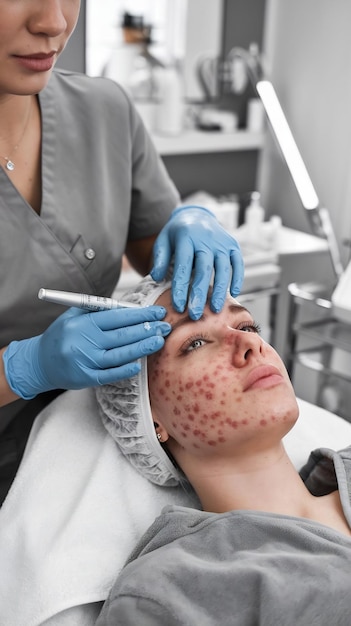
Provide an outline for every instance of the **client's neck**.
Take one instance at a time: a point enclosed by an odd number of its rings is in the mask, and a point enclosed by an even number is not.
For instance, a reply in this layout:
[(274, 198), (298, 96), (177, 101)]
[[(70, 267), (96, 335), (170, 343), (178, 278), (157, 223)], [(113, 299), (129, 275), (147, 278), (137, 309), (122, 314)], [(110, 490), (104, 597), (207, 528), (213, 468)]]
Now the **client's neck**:
[(282, 443), (277, 446), (251, 456), (246, 453), (239, 459), (218, 459), (217, 464), (207, 460), (189, 468), (182, 467), (197, 494), (202, 506), (205, 511), (221, 513), (237, 510), (254, 510), (312, 520), (335, 529), (349, 537), (351, 533), (350, 527), (344, 515), (338, 491), (331, 492), (324, 496), (316, 497), (309, 492), (286, 453)]
[(188, 477), (198, 495), (204, 510), (221, 513), (232, 510), (256, 510), (298, 516), (305, 516), (305, 511), (310, 502), (311, 496), (285, 451), (282, 443), (278, 446), (269, 451), (265, 450), (251, 458), (247, 457), (234, 463), (222, 461), (216, 465), (206, 464), (205, 470), (199, 471), (194, 467), (188, 473)]

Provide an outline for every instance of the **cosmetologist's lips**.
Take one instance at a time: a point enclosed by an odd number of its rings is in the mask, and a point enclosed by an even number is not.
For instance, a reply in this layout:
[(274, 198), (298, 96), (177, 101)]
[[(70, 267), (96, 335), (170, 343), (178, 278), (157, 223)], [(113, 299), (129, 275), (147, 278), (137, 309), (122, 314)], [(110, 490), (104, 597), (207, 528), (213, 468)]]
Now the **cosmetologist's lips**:
[(13, 55), (13, 58), (23, 67), (29, 70), (34, 71), (47, 71), (51, 69), (54, 63), (56, 56), (56, 51), (50, 51), (49, 53), (45, 53), (39, 52), (28, 55)]
[(278, 384), (284, 382), (284, 378), (282, 374), (277, 367), (270, 365), (260, 365), (251, 370), (244, 382), (243, 391), (255, 388), (264, 388)]

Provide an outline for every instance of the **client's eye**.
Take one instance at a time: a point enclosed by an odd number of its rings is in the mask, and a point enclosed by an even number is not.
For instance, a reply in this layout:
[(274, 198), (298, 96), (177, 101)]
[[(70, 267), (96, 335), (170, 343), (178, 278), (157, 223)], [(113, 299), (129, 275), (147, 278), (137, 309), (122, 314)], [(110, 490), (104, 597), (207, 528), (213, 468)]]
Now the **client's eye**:
[(247, 322), (243, 322), (236, 328), (239, 330), (246, 332), (257, 333), (258, 335), (261, 331), (261, 328), (259, 324), (253, 321), (248, 322), (246, 321)]
[(195, 336), (197, 337), (192, 337), (188, 338), (186, 342), (182, 345), (181, 350), (182, 353), (185, 354), (189, 353), (193, 351), (197, 350), (207, 343), (208, 341), (205, 337), (199, 336)]
[(188, 349), (189, 351), (198, 349), (199, 348), (206, 343), (205, 342), (203, 339), (197, 339), (193, 341), (192, 342), (188, 347)]

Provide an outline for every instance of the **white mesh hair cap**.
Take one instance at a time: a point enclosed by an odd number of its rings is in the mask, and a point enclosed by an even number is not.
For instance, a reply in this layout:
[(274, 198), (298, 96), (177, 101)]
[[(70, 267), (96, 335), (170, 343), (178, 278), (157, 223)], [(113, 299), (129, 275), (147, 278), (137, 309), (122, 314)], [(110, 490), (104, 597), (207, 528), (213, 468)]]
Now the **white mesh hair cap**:
[[(179, 485), (185, 478), (172, 462), (157, 439), (152, 416), (149, 398), (147, 370), (147, 357), (140, 359), (141, 365), (141, 371), (134, 377), (96, 388), (96, 395), (102, 420), (104, 425), (118, 445), (123, 454), (127, 457), (133, 466), (146, 478), (157, 485), (170, 487)], [(171, 287), (171, 283), (165, 280), (157, 284), (150, 276), (146, 276), (134, 289), (123, 295), (122, 300), (145, 306), (154, 304), (159, 295)]]

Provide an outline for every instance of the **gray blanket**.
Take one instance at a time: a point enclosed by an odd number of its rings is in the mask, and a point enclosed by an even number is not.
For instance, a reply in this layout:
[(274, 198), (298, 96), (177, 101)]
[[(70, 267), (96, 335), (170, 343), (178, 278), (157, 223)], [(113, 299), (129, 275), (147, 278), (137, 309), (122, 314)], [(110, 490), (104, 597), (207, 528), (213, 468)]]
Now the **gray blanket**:
[[(254, 511), (234, 511), (223, 514), (208, 513), (182, 507), (166, 507), (142, 539), (116, 583), (96, 626), (257, 626), (351, 626), (351, 539), (328, 527), (306, 519)], [(301, 474), (311, 492), (320, 495), (331, 492), (338, 486), (345, 515), (351, 527), (351, 513), (349, 489), (351, 474), (351, 447), (339, 453), (326, 449), (314, 451)]]

